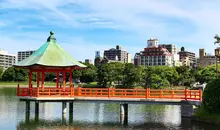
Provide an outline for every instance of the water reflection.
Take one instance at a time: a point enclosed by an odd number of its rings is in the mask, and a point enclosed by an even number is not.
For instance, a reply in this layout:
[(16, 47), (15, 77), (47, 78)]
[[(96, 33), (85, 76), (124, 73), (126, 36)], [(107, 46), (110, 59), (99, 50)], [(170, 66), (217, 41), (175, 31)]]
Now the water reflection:
[(180, 106), (150, 105), (128, 105), (128, 126), (124, 126), (120, 124), (120, 104), (84, 103), (74, 103), (72, 116), (69, 116), (69, 104), (67, 104), (67, 115), (62, 116), (62, 103), (39, 103), (39, 116), (35, 118), (35, 104), (33, 103), (30, 104), (30, 115), (27, 116), (25, 109), (25, 103), (18, 101), (15, 95), (15, 89), (4, 88), (6, 89), (0, 89), (0, 130), (11, 129), (9, 130), (18, 129), (74, 129), (85, 128), (108, 129), (115, 129), (119, 128), (134, 129), (153, 129), (157, 128), (164, 129), (191, 129), (218, 130), (220, 127), (218, 126), (195, 122), (190, 121), (189, 119), (181, 118), (180, 113)]

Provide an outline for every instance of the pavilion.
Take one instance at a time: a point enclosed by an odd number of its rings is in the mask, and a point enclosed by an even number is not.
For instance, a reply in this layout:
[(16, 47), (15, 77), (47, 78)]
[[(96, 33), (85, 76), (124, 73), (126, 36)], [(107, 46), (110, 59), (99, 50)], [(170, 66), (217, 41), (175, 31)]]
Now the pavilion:
[[(62, 73), (63, 78), (63, 82), (62, 86), (60, 85), (64, 90), (66, 86), (66, 74), (69, 73), (69, 86), (71, 89), (72, 85), (72, 71), (78, 69), (86, 68), (87, 67), (83, 64), (72, 58), (72, 56), (65, 51), (56, 41), (56, 39), (53, 32), (51, 31), (46, 43), (44, 44), (30, 56), (22, 61), (14, 65), (16, 67), (27, 69), (29, 70), (29, 90), (33, 88), (32, 83), (32, 79), (33, 73), (37, 73), (36, 79), (37, 83), (37, 87), (35, 88), (39, 88), (44, 89), (44, 83), (45, 73), (50, 72), (56, 73), (56, 88), (59, 88), (59, 74)], [(27, 93), (26, 97), (27, 96), (32, 96)]]

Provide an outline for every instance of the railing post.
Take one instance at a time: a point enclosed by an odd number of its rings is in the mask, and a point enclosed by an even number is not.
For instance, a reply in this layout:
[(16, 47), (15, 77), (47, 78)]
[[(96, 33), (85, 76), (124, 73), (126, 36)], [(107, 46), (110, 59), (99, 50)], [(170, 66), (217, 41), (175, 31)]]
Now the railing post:
[(110, 88), (108, 88), (108, 98), (110, 98)]
[(29, 96), (33, 96), (32, 88), (33, 88), (32, 84), (30, 84), (29, 92)]
[(74, 97), (74, 88), (72, 87), (70, 87), (70, 96), (73, 97)]
[(185, 100), (187, 100), (187, 96), (188, 96), (186, 87), (184, 90), (185, 96)]
[(37, 87), (36, 90), (36, 97), (39, 97), (39, 87)]
[(81, 96), (81, 87), (78, 87), (78, 95)]
[(146, 98), (148, 98), (148, 88), (146, 88)]
[(160, 89), (160, 98), (162, 98), (163, 91)]
[(172, 98), (174, 98), (174, 90), (172, 90)]
[(149, 98), (150, 96), (150, 88), (147, 88), (146, 91), (146, 98)]
[(199, 90), (199, 98), (201, 102), (202, 100), (202, 90)]
[(72, 95), (74, 98), (75, 89), (73, 85), (72, 90)]
[(17, 96), (20, 96), (20, 87), (18, 83), (17, 90)]

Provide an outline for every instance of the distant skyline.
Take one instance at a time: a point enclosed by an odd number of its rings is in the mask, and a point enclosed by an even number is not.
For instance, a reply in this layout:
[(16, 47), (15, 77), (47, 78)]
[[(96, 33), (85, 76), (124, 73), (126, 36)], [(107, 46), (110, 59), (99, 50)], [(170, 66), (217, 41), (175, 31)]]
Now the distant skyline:
[(17, 54), (17, 51), (31, 50), (35, 50), (45, 43), (50, 31), (54, 31), (58, 43), (77, 60), (83, 61), (86, 59), (94, 59), (96, 50), (106, 50), (111, 48), (115, 48), (116, 45), (120, 45), (125, 50), (129, 52), (133, 58), (134, 54), (143, 50), (147, 45), (147, 41), (150, 37), (159, 39), (159, 44), (176, 44), (180, 50), (183, 45), (187, 51), (195, 52), (198, 56), (199, 48), (204, 48), (207, 53), (214, 53), (214, 48), (219, 47), (213, 43), (215, 34), (220, 34), (220, 7), (219, 9), (220, 1), (214, 0), (212, 2), (203, 0), (119, 0), (0, 0), (0, 48), (7, 51), (11, 54)]

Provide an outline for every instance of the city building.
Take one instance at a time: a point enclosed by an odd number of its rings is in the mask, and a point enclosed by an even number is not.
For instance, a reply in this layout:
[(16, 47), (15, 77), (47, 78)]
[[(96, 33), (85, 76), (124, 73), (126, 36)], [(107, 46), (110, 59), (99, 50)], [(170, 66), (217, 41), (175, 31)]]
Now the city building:
[(182, 62), (180, 62), (180, 57), (178, 53), (178, 49), (176, 45), (174, 44), (159, 44), (160, 47), (165, 48), (171, 53), (172, 57), (172, 62), (173, 66), (182, 66)]
[(116, 48), (114, 48), (107, 50), (104, 51), (104, 56), (108, 59), (112, 61), (119, 61), (125, 63), (131, 62), (130, 55), (127, 51), (120, 49), (122, 48), (118, 45), (117, 44)]
[(92, 64), (92, 60), (90, 59), (85, 59), (85, 63), (87, 63)]
[(188, 56), (180, 58), (180, 62), (181, 61), (183, 66), (190, 66), (190, 60)]
[(146, 66), (173, 66), (173, 62), (172, 60), (173, 56), (172, 55), (167, 49), (160, 46), (158, 46), (158, 39), (149, 39), (147, 42), (147, 46), (144, 50), (139, 53), (136, 53), (134, 57), (134, 63), (137, 67), (139, 65)]
[(104, 56), (104, 52), (102, 51), (95, 51), (95, 58), (99, 57), (103, 58)]
[(31, 55), (36, 51), (34, 50), (30, 50), (28, 51), (19, 51), (17, 54), (17, 62), (19, 62), (25, 59)]
[(174, 44), (159, 44), (159, 46), (165, 48), (172, 54), (177, 54), (178, 53), (178, 49), (176, 45)]
[(199, 65), (200, 67), (204, 67), (214, 64), (216, 64), (216, 56), (210, 54), (206, 54), (205, 49), (199, 49)]
[(180, 58), (179, 54), (175, 53), (174, 54), (170, 54), (172, 55), (172, 60), (171, 58), (172, 62), (172, 66), (182, 66), (183, 65), (181, 61), (180, 62)]
[(181, 61), (183, 65), (188, 66), (195, 67), (196, 65), (196, 60), (195, 53), (187, 51), (186, 52), (184, 47), (181, 47), (181, 51), (179, 52), (178, 53), (180, 57), (180, 61)]
[(0, 50), (0, 67), (4, 68), (2, 69), (5, 70), (10, 67), (14, 65), (16, 61), (16, 56), (11, 54), (8, 54), (8, 52), (3, 50)]

